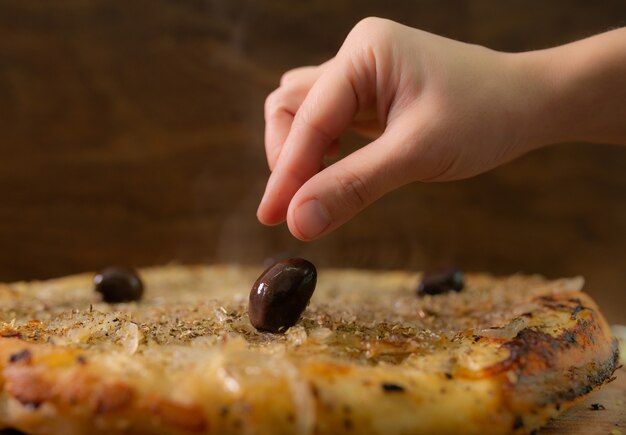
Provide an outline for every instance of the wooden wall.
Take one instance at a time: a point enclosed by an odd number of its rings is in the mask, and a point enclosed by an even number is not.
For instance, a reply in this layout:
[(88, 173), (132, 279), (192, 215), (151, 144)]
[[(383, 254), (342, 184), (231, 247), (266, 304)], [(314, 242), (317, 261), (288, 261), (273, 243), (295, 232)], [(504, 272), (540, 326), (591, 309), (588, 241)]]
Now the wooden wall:
[[(446, 264), (497, 273), (536, 272), (551, 276), (586, 275), (589, 288), (612, 320), (626, 322), (626, 147), (573, 144), (544, 149), (482, 176), (462, 182), (411, 185), (385, 197), (344, 228), (322, 240), (306, 244), (292, 238), (284, 226), (268, 228), (257, 223), (255, 213), (267, 176), (263, 148), (263, 101), (287, 68), (320, 62), (332, 56), (351, 27), (363, 16), (382, 16), (454, 38), (512, 51), (535, 49), (569, 41), (626, 24), (626, 3), (620, 0), (486, 1), (418, 0), (413, 1), (173, 0), (108, 1), (104, 0), (11, 0), (0, 2), (0, 280), (43, 278), (99, 268), (111, 264), (139, 266), (169, 262), (230, 261), (259, 264), (268, 256), (285, 251), (303, 255), (322, 266), (420, 269)], [(363, 143), (358, 137), (347, 136), (348, 150)]]

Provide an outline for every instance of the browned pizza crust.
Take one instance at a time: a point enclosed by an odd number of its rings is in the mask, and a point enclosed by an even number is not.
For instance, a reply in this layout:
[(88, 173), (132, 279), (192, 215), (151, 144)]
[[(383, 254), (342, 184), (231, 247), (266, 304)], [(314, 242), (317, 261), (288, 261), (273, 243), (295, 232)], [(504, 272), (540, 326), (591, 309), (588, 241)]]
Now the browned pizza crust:
[(582, 279), (549, 281), (537, 276), (492, 277), (478, 274), (468, 276), (465, 291), (416, 299), (414, 291), (419, 274), (404, 272), (320, 271), (318, 289), (299, 323), (284, 334), (261, 333), (250, 326), (246, 312), (247, 295), (259, 269), (221, 266), (170, 266), (143, 270), (147, 295), (141, 302), (107, 305), (93, 291), (90, 274), (43, 282), (0, 285), (0, 377), (0, 425), (36, 434), (160, 433), (169, 434), (238, 433), (272, 434), (355, 433), (529, 433), (608, 380), (617, 366), (617, 346), (595, 303), (581, 289)]

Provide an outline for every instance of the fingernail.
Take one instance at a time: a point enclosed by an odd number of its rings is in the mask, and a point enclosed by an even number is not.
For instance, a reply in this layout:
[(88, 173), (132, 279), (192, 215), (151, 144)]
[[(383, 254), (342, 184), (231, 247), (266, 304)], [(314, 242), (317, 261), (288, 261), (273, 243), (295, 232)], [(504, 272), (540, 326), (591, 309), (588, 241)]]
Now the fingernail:
[(329, 214), (325, 207), (317, 199), (313, 199), (304, 203), (297, 208), (294, 213), (295, 224), (301, 235), (307, 238), (314, 238), (324, 231), (329, 225), (331, 223)]

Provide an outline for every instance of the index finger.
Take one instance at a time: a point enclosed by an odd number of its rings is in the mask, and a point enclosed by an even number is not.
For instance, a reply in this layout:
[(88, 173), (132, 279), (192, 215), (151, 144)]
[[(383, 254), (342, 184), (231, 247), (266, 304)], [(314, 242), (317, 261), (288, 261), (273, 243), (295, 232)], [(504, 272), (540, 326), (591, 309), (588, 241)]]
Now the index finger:
[(313, 86), (297, 112), (290, 130), (273, 172), (268, 181), (265, 192), (257, 213), (259, 220), (266, 224), (277, 224), (285, 220), (289, 203), (299, 188), (319, 170), (323, 157), (333, 142), (352, 121), (358, 109), (358, 98), (354, 86), (354, 78), (350, 62), (336, 60), (322, 75)]

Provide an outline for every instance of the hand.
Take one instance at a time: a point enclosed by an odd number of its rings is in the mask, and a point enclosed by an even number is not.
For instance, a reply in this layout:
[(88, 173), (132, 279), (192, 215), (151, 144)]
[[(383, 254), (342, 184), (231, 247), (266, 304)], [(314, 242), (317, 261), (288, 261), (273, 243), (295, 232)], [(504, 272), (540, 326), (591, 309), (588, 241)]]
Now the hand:
[[(569, 139), (565, 122), (553, 113), (556, 94), (567, 86), (560, 86), (550, 51), (511, 54), (493, 51), (486, 48), (454, 41), (382, 19), (368, 18), (355, 26), (334, 58), (319, 66), (296, 69), (284, 74), (279, 88), (268, 97), (265, 108), (266, 126), (266, 152), (271, 174), (256, 216), (265, 224), (278, 224), (286, 219), (292, 235), (302, 240), (312, 240), (334, 230), (385, 193), (412, 181), (440, 181), (466, 178), (488, 170), (541, 145)], [(373, 139), (369, 144), (321, 171), (323, 156), (337, 152), (339, 135), (349, 126)]]

